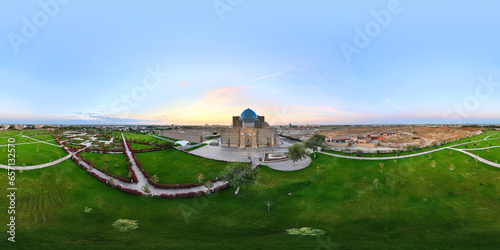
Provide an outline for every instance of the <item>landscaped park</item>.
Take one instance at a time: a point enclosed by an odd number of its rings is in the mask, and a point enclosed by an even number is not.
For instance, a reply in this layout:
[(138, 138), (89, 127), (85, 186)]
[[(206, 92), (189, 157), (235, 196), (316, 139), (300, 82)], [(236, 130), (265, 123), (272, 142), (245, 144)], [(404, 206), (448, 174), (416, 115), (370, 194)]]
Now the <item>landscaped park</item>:
[[(117, 249), (129, 248), (148, 249), (156, 248), (167, 249), (346, 249), (359, 248), (382, 249), (497, 249), (500, 243), (500, 167), (482, 162), (458, 150), (465, 150), (493, 163), (500, 157), (495, 136), (499, 131), (487, 131), (479, 135), (431, 148), (401, 152), (401, 159), (396, 154), (372, 155), (357, 158), (352, 154), (333, 152), (320, 152), (309, 156), (312, 160), (309, 166), (295, 171), (278, 171), (264, 165), (257, 166), (258, 176), (255, 185), (243, 186), (238, 195), (234, 194), (235, 186), (188, 198), (166, 195), (174, 192), (183, 193), (183, 188), (168, 189), (152, 188), (152, 193), (133, 194), (124, 190), (148, 183), (141, 171), (157, 176), (159, 184), (193, 184), (197, 192), (208, 189), (199, 183), (199, 175), (203, 174), (202, 183), (219, 177), (229, 163), (207, 159), (192, 154), (172, 147), (152, 136), (128, 132), (98, 133), (66, 133), (58, 131), (43, 135), (42, 141), (49, 141), (61, 147), (38, 142), (18, 145), (16, 163), (26, 162), (26, 166), (49, 165), (42, 168), (16, 172), (16, 243), (6, 246), (15, 248), (62, 249), (94, 248)], [(323, 230), (324, 234), (309, 236), (290, 235), (287, 230), (303, 227)], [(118, 230), (113, 226), (120, 219), (134, 220), (137, 224), (134, 230)], [(1, 170), (0, 177), (2, 192), (7, 193), (8, 174), (6, 170)], [(24, 139), (20, 133), (0, 132), (1, 139), (11, 137)], [(0, 199), (0, 210), (7, 211), (9, 202), (5, 194)], [(465, 149), (461, 143), (476, 143), (474, 150)], [(72, 157), (56, 164), (49, 163), (68, 155)], [(124, 178), (130, 182), (116, 180), (109, 184), (111, 176)], [(0, 221), (8, 221), (8, 213), (0, 213)], [(7, 162), (7, 154), (0, 151), (2, 164)], [(1, 238), (8, 238), (7, 230), (1, 230)], [(110, 147), (112, 137), (114, 145)]]

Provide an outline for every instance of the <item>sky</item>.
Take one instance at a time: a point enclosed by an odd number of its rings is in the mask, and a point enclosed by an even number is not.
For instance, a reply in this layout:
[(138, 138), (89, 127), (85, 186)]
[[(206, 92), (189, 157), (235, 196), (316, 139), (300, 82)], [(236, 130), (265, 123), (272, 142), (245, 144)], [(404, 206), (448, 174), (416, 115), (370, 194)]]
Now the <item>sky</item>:
[(286, 124), (358, 124), (473, 123), (500, 124), (500, 36), (498, 32), (500, 1), (432, 1), (428, 0), (340, 1), (272, 1), (256, 0), (148, 1), (40, 0), (11, 1), (1, 0), (0, 8), (0, 123), (93, 124), (231, 124), (231, 118), (249, 107), (273, 125)]

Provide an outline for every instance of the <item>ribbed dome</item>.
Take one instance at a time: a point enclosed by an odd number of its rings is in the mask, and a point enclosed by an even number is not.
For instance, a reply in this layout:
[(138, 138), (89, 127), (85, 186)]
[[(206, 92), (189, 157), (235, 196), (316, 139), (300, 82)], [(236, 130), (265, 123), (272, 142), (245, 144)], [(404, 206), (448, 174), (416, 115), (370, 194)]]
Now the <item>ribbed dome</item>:
[(252, 120), (252, 121), (257, 118), (257, 117), (256, 113), (252, 110), (248, 108), (248, 109), (245, 110), (241, 113), (240, 118), (242, 118), (244, 120)]

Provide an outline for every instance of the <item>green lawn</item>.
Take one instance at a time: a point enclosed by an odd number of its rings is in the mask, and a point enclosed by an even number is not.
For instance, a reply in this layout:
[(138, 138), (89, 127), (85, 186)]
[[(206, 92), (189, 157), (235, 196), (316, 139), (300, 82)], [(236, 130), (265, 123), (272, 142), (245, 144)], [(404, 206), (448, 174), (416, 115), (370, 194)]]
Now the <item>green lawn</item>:
[[(382, 174), (378, 162), (341, 159), (319, 154), (308, 168), (292, 172), (279, 172), (263, 166), (257, 186), (242, 188), (239, 195), (234, 195), (234, 188), (205, 197), (173, 200), (130, 195), (106, 186), (89, 175), (70, 160), (49, 168), (23, 172), (24, 177), (17, 176), (16, 217), (17, 243), (7, 242), (6, 230), (0, 231), (1, 248), (67, 249), (90, 248), (115, 249), (135, 248), (140, 249), (334, 249), (379, 249), (497, 249), (500, 242), (500, 207), (498, 202), (500, 198), (500, 170), (481, 164), (475, 170), (473, 158), (457, 152), (451, 157), (444, 151), (432, 155), (438, 166), (434, 169), (429, 166), (430, 160), (425, 156), (399, 160), (396, 167), (393, 161), (387, 161)], [(289, 236), (285, 229), (308, 226), (325, 230), (327, 234), (318, 238)], [(110, 226), (117, 218), (138, 220), (139, 228), (131, 232), (118, 232)], [(0, 195), (0, 211), (7, 211), (8, 201), (6, 195)], [(7, 183), (7, 171), (1, 170), (0, 183)], [(0, 212), (0, 220), (7, 223), (9, 214)], [(271, 212), (267, 212), (266, 200), (273, 201)], [(375, 178), (381, 180), (377, 189), (373, 183)], [(83, 213), (85, 207), (93, 208), (91, 213)], [(452, 172), (447, 169), (453, 163), (457, 168)], [(331, 243), (330, 248), (324, 248), (324, 243)], [(136, 154), (142, 157), (154, 153)], [(159, 161), (167, 157), (155, 157)], [(170, 162), (174, 161), (174, 157), (168, 157)], [(160, 152), (177, 152), (169, 150)]]
[[(17, 145), (15, 146), (16, 156), (16, 166), (23, 166), (23, 162), (27, 166), (37, 165), (50, 162), (68, 155), (61, 147), (52, 146), (44, 143), (38, 143), (39, 149), (38, 147), (39, 152), (37, 154), (37, 143), (32, 144)], [(8, 161), (9, 157), (7, 152), (9, 148), (5, 147), (0, 147), (0, 160), (1, 164), (6, 165)]]
[[(476, 148), (480, 148), (489, 147), (491, 143), (491, 146), (496, 146), (500, 145), (500, 139), (496, 139), (493, 137), (491, 137), (487, 140), (486, 140), (478, 142), (473, 142), (458, 146), (454, 147), (460, 149), (465, 149), (467, 145), (468, 150), (469, 149)], [(475, 147), (474, 145), (475, 143)]]
[(176, 139), (164, 136), (158, 136), (162, 138), (163, 138), (176, 142), (177, 141), (181, 141), (178, 139)]
[[(23, 137), (19, 136), (14, 136), (12, 137), (8, 137), (0, 138), (0, 145), (8, 145), (10, 140), (14, 139), (16, 141), (12, 144), (22, 143), (36, 142), (37, 141), (33, 140)], [(13, 143), (9, 143), (11, 144)]]
[(202, 144), (201, 144), (197, 146), (187, 149), (185, 150), (188, 151), (192, 151), (205, 146), (208, 144), (204, 143)]
[(51, 134), (50, 131), (44, 130), (31, 129), (29, 130), (22, 130), (23, 135), (29, 136), (36, 135), (49, 135)]
[(6, 131), (2, 130), (1, 132), (0, 130), (0, 138), (4, 137), (8, 137), (18, 135), (22, 132), (18, 130), (10, 130)]
[(198, 183), (198, 173), (204, 173), (204, 179), (207, 180), (213, 179), (220, 176), (220, 174), (228, 163), (206, 159), (188, 154), (174, 149), (166, 150), (135, 154), (142, 166), (152, 177), (155, 173), (159, 178), (159, 183), (166, 184)]
[(162, 140), (149, 135), (133, 133), (134, 132), (111, 132), (110, 134), (116, 137), (121, 138), (122, 138), (121, 135), (123, 133), (126, 139), (129, 140), (141, 141), (153, 143), (157, 142), (161, 142)]
[(30, 137), (41, 141), (46, 141), (50, 143), (54, 143), (54, 141), (57, 145), (57, 142), (56, 142), (54, 137), (50, 134), (47, 135), (33, 136)]
[(129, 170), (126, 164), (126, 158), (125, 154), (107, 154), (93, 153), (85, 152), (85, 157), (83, 151), (80, 155), (89, 161), (93, 163), (97, 168), (102, 169), (106, 163), (108, 167), (107, 172), (119, 177), (128, 178), (128, 174)]
[(153, 148), (158, 148), (158, 146), (151, 145), (147, 145), (136, 143), (129, 143), (131, 151), (132, 150), (148, 149)]

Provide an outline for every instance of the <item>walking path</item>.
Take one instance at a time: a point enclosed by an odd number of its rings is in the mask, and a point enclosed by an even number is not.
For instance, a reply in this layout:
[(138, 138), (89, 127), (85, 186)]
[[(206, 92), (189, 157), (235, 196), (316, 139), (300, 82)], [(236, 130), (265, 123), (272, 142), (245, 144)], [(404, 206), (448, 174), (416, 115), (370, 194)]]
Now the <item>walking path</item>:
[(154, 135), (149, 135), (163, 140), (166, 140), (174, 143), (177, 141), (175, 141), (161, 137)]
[(494, 133), (496, 134), (492, 134), (484, 138), (484, 140), (488, 140), (488, 138), (494, 135), (497, 135), (499, 133)]
[(467, 152), (467, 151), (463, 149), (459, 149), (451, 148), (453, 150), (458, 151), (462, 153), (466, 154), (474, 158), (477, 158), (479, 162), (481, 162), (494, 167), (500, 168), (500, 164), (499, 163), (495, 163), (485, 159), (473, 154), (474, 153)]
[(43, 143), (54, 146), (61, 147), (62, 147), (61, 145), (57, 145), (53, 144), (43, 141), (36, 139), (33, 138), (28, 136), (22, 135), (22, 137), (23, 137), (34, 140), (38, 142)]
[[(206, 193), (209, 192), (213, 192), (213, 189), (220, 186), (227, 184), (222, 181), (218, 181), (213, 183), (214, 185), (211, 189), (201, 186), (191, 188), (177, 189), (160, 189), (149, 185), (149, 183), (147, 179), (140, 170), (132, 155), (131, 151), (126, 144), (126, 140), (122, 132), (123, 144), (125, 145), (125, 149), (126, 153), (130, 160), (132, 164), (132, 170), (135, 174), (138, 180), (138, 183), (128, 183), (124, 182), (114, 179), (113, 182), (115, 186), (118, 185), (123, 186), (121, 187), (138, 191), (144, 194), (142, 187), (147, 184), (150, 186), (151, 195), (158, 196), (163, 194), (170, 195), (185, 193), (202, 191)], [(87, 170), (96, 174), (100, 177), (108, 181), (113, 177), (109, 176), (94, 168), (93, 167), (91, 171), (89, 165), (83, 161), (81, 162)]]
[(500, 145), (496, 146), (494, 146), (481, 148), (467, 149), (463, 149), (461, 150), (471, 151), (478, 150), (482, 150), (494, 148), (500, 147)]
[(23, 167), (19, 166), (12, 166), (4, 165), (0, 164), (0, 168), (5, 169), (24, 170), (31, 170), (44, 168), (55, 165), (70, 158), (71, 158), (72, 154), (70, 154), (66, 156), (57, 160), (51, 162), (38, 165), (28, 166)]
[[(477, 142), (481, 142), (479, 141), (473, 141), (471, 142), (467, 142), (459, 144), (449, 146), (429, 151), (418, 153), (408, 155), (388, 157), (359, 157), (340, 155), (331, 153), (323, 152), (317, 152), (323, 154), (341, 158), (353, 159), (362, 160), (386, 160), (406, 158), (423, 155), (435, 152), (442, 150), (447, 149), (458, 151), (478, 159), (479, 161), (494, 167), (500, 168), (500, 164), (489, 161), (483, 158), (477, 156), (467, 151), (468, 150), (484, 150), (484, 149), (500, 147), (500, 146), (496, 146), (474, 149), (462, 149), (452, 148), (454, 147), (462, 145)], [(483, 139), (483, 141), (488, 139)], [(489, 139), (490, 141), (494, 139)]]

